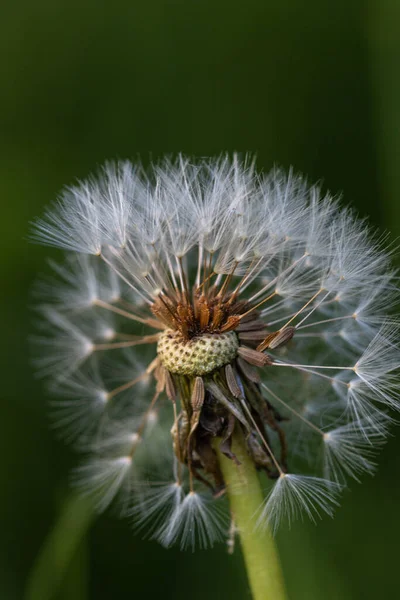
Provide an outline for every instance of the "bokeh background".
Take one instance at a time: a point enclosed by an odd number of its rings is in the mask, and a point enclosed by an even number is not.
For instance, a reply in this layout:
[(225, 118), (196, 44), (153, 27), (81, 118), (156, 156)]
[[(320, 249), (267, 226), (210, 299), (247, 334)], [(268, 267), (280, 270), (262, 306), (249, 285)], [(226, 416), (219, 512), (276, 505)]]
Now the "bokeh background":
[[(304, 2), (293, 0), (149, 0), (79, 1), (21, 0), (1, 3), (0, 16), (0, 242), (2, 355), (0, 445), (0, 598), (6, 600), (90, 600), (144, 598), (241, 599), (250, 598), (239, 552), (230, 558), (223, 547), (193, 554), (163, 549), (132, 534), (129, 524), (104, 515), (93, 523), (80, 541), (78, 533), (89, 522), (84, 503), (68, 505), (67, 471), (77, 458), (50, 434), (46, 414), (47, 399), (29, 364), (27, 338), (32, 328), (30, 288), (38, 272), (45, 270), (46, 249), (28, 244), (29, 223), (53, 199), (62, 186), (88, 174), (107, 158), (142, 158), (145, 162), (166, 153), (183, 152), (200, 156), (219, 154), (220, 150), (256, 152), (260, 169), (277, 164), (306, 173), (312, 181), (318, 180), (378, 226), (390, 232), (394, 240), (400, 231), (400, 4), (395, 0), (311, 0)], [(398, 598), (398, 548), (400, 536), (400, 436), (392, 437), (380, 458), (379, 474), (352, 486), (334, 520), (325, 519), (316, 526), (301, 522), (277, 536), (291, 600)], [(45, 557), (44, 581), (26, 584), (36, 560), (58, 519), (54, 545)]]

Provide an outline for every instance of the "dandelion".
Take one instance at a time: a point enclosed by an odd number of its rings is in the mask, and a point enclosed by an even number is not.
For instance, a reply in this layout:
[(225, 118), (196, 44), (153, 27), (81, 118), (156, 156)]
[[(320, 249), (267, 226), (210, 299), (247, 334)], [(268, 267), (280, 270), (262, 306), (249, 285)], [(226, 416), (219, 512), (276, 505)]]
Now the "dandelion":
[[(51, 263), (54, 273), (36, 288), (42, 319), (36, 363), (40, 373), (49, 378), (52, 392), (65, 397), (55, 415), (55, 426), (88, 455), (85, 463), (75, 472), (75, 481), (94, 496), (100, 511), (111, 504), (133, 519), (140, 530), (167, 546), (177, 543), (182, 547), (206, 547), (238, 530), (246, 554), (246, 545), (301, 513), (313, 519), (333, 512), (346, 479), (374, 471), (373, 453), (384, 442), (391, 419), (388, 409), (400, 409), (398, 324), (390, 314), (397, 301), (397, 276), (391, 265), (391, 250), (385, 250), (385, 241), (334, 199), (292, 172), (274, 170), (266, 175), (257, 174), (251, 160), (225, 157), (194, 162), (181, 156), (153, 165), (148, 172), (127, 162), (106, 165), (98, 176), (68, 189), (35, 227), (34, 239), (69, 252), (64, 264)], [(255, 470), (263, 474), (268, 496), (262, 500)], [(227, 490), (231, 505), (231, 515), (225, 498)]]

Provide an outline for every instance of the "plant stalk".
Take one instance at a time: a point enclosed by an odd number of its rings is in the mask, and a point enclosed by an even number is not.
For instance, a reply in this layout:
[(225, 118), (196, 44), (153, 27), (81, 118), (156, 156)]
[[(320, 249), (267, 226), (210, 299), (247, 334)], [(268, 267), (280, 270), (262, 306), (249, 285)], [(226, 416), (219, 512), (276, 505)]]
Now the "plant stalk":
[[(28, 579), (24, 600), (52, 600), (56, 597), (58, 598), (65, 588), (70, 590), (73, 588), (73, 597), (82, 599), (86, 597), (86, 580), (84, 571), (87, 548), (85, 546), (85, 538), (95, 515), (92, 503), (87, 497), (71, 493), (63, 502), (58, 519), (53, 528), (45, 540), (39, 552)], [(70, 581), (73, 576), (74, 581)]]
[(239, 535), (249, 583), (254, 600), (287, 600), (283, 577), (278, 553), (274, 539), (269, 530), (256, 530), (254, 516), (264, 500), (257, 472), (251, 459), (247, 452), (244, 437), (237, 426), (233, 436), (232, 450), (240, 462), (239, 466), (225, 456), (216, 448), (219, 458), (220, 465), (225, 479), (230, 506), (236, 529)]

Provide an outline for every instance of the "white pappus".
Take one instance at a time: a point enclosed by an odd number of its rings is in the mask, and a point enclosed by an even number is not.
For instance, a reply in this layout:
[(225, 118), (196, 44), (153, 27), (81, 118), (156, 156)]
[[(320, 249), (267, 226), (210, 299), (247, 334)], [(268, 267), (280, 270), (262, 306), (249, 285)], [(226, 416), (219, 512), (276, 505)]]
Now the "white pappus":
[(374, 471), (374, 452), (384, 443), (391, 420), (390, 411), (400, 409), (398, 324), (392, 313), (398, 298), (397, 275), (391, 264), (392, 249), (365, 224), (317, 186), (311, 186), (300, 176), (275, 169), (266, 174), (257, 173), (253, 160), (225, 157), (195, 161), (180, 155), (145, 168), (127, 162), (107, 163), (97, 176), (68, 189), (35, 225), (34, 240), (67, 251), (65, 262), (51, 264), (54, 274), (37, 285), (34, 292), (39, 301), (40, 329), (35, 339), (38, 373), (48, 378), (52, 394), (64, 399), (52, 402), (55, 427), (87, 455), (86, 462), (75, 471), (74, 481), (94, 497), (100, 511), (112, 504), (134, 520), (140, 530), (168, 546), (178, 541), (182, 548), (211, 545), (228, 533), (229, 510), (224, 499), (225, 481), (219, 464), (220, 454), (237, 463), (232, 447), (233, 435), (241, 435), (255, 467), (265, 476), (266, 500), (254, 517), (254, 527), (277, 526), (283, 518), (289, 521), (302, 512), (314, 519), (324, 513), (331, 515), (346, 479)]

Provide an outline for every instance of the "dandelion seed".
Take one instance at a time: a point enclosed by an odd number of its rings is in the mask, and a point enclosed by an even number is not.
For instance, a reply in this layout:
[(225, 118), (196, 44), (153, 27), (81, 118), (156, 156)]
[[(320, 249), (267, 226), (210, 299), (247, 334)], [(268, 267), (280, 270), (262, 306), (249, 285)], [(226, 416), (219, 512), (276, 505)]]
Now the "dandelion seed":
[(334, 506), (339, 506), (336, 498), (340, 490), (340, 486), (332, 482), (320, 478), (301, 475), (282, 474), (279, 478), (261, 510), (257, 522), (262, 528), (268, 523), (275, 532), (281, 520), (285, 517), (289, 524), (303, 512), (313, 521), (317, 518), (321, 518), (323, 512), (332, 517)]
[(290, 521), (302, 513), (313, 519), (333, 512), (346, 477), (357, 478), (373, 470), (373, 456), (385, 439), (391, 419), (388, 409), (400, 410), (398, 324), (391, 314), (397, 303), (397, 276), (390, 264), (392, 250), (384, 250), (384, 241), (328, 194), (291, 172), (276, 171), (257, 176), (253, 160), (224, 157), (194, 162), (181, 156), (152, 166), (149, 172), (128, 162), (106, 164), (97, 177), (67, 189), (35, 227), (34, 239), (68, 252), (64, 263), (50, 263), (55, 274), (36, 287), (42, 317), (35, 355), (39, 373), (48, 378), (51, 391), (64, 398), (55, 414), (56, 427), (90, 456), (75, 473), (75, 482), (94, 495), (99, 511), (113, 504), (132, 518), (142, 532), (168, 546), (174, 543), (184, 547), (208, 546), (229, 534), (228, 520), (223, 518), (226, 483), (218, 455), (223, 454), (242, 475), (234, 443), (237, 434), (243, 439), (249, 462), (270, 479), (270, 493), (253, 519), (253, 527), (276, 529), (282, 519)]
[(327, 479), (335, 481), (344, 485), (346, 475), (358, 480), (360, 475), (364, 472), (373, 473), (376, 466), (372, 459), (379, 448), (383, 445), (385, 438), (383, 434), (387, 428), (388, 423), (385, 419), (382, 424), (383, 429), (381, 433), (376, 427), (372, 427), (368, 421), (365, 423), (349, 423), (331, 430), (327, 433), (323, 434), (324, 454), (324, 473)]
[(180, 549), (193, 548), (197, 545), (201, 548), (205, 548), (211, 546), (217, 541), (223, 540), (227, 530), (227, 526), (213, 506), (210, 506), (212, 500), (201, 495), (191, 490), (180, 503), (176, 505), (167, 523), (167, 525), (157, 536), (163, 545), (168, 546), (172, 545), (176, 540), (180, 540)]

